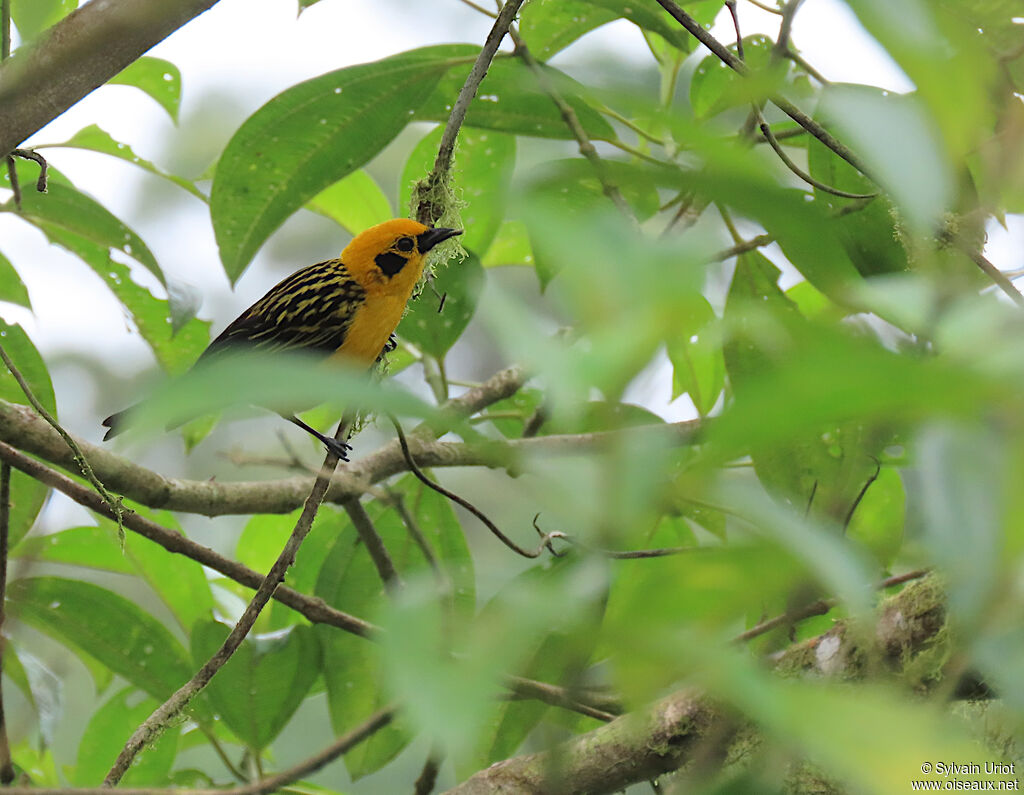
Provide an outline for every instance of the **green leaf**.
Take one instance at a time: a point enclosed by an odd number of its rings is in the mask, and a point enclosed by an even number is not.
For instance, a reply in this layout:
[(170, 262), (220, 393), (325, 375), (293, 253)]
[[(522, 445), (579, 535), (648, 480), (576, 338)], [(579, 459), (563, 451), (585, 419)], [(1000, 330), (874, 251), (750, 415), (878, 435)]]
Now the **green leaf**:
[(1002, 439), (996, 434), (978, 425), (958, 425), (943, 423), (925, 429), (919, 442), (920, 504), (924, 517), (924, 540), (930, 553), (940, 566), (948, 586), (949, 607), (952, 620), (966, 631), (972, 631), (990, 612), (993, 598), (997, 595), (997, 579), (991, 575), (999, 569), (1003, 543), (1002, 507), (1005, 503), (1005, 480), (1000, 475), (1004, 470), (1007, 453)]
[[(520, 59), (512, 57), (498, 57), (492, 64), (467, 112), (465, 125), (543, 138), (572, 139), (572, 134), (552, 100), (538, 87), (536, 77)], [(592, 140), (616, 140), (615, 132), (609, 123), (583, 100), (586, 88), (562, 72), (551, 67), (541, 66), (548, 78), (575, 112), (581, 125)], [(451, 112), (452, 104), (468, 74), (469, 67), (452, 69), (443, 77), (415, 115), (416, 120), (445, 122)]]
[[(88, 787), (103, 779), (132, 734), (161, 703), (149, 698), (142, 697), (132, 688), (127, 688), (114, 695), (93, 714), (83, 733), (78, 749), (77, 764), (70, 769), (72, 783), (77, 786)], [(160, 734), (138, 757), (121, 780), (121, 785), (139, 787), (165, 785), (176, 757), (180, 732), (173, 726)]]
[[(316, 634), (310, 626), (296, 625), (287, 630), (269, 635), (247, 637), (206, 689), (213, 706), (236, 735), (249, 747), (261, 751), (279, 734), (302, 702), (320, 671), (320, 649)], [(191, 637), (193, 664), (198, 668), (215, 654), (231, 631), (229, 626), (216, 621), (204, 620), (192, 627)]]
[[(23, 376), (36, 397), (53, 417), (57, 416), (54, 391), (46, 365), (28, 336), (20, 326), (8, 324), (0, 317), (0, 343)], [(43, 483), (20, 472), (12, 470), (10, 484), (11, 489), (9, 543), (14, 546), (31, 528), (43, 505), (49, 490)], [(28, 400), (17, 382), (0, 361), (0, 399), (27, 406)]]
[(36, 39), (40, 34), (77, 8), (79, 0), (11, 0), (10, 11), (12, 20), (16, 26), (23, 43)]
[(438, 358), (443, 358), (459, 338), (472, 318), (484, 283), (484, 274), (478, 258), (470, 252), (467, 257), (460, 261), (453, 259), (439, 271), (434, 280), (434, 288), (438, 294), (446, 297), (440, 311), (432, 290), (428, 289), (411, 303), (397, 330), (399, 336), (418, 346), (422, 350)]
[[(465, 249), (478, 255), (489, 247), (505, 214), (506, 201), (515, 164), (516, 148), (515, 137), (499, 132), (467, 129), (460, 133), (453, 166), (456, 198), (465, 205), (459, 211), (465, 232), (459, 241)], [(430, 132), (419, 141), (407, 159), (399, 183), (399, 207), (411, 207), (413, 185), (431, 171), (438, 150), (443, 130), (440, 126)]]
[[(92, 198), (63, 182), (51, 180), (47, 194), (41, 194), (33, 190), (22, 190), (22, 209), (17, 211), (12, 198), (0, 206), (0, 211), (15, 212), (37, 226), (57, 229), (88, 241), (96, 246), (126, 254), (145, 266), (164, 285), (164, 276), (155, 258), (140, 237), (131, 229)], [(27, 166), (19, 165), (18, 175), (22, 185), (34, 184), (36, 176)], [(1, 180), (6, 182), (8, 178), (5, 172)]]
[(523, 7), (520, 17), (520, 35), (536, 58), (543, 61), (568, 46), (587, 32), (614, 20), (621, 15), (614, 11), (582, 0), (531, 0)]
[(521, 220), (503, 220), (482, 261), (484, 268), (505, 265), (521, 265), (530, 266), (534, 265), (534, 258), (527, 229)]
[(18, 304), (27, 308), (32, 309), (29, 295), (19, 275), (9, 260), (0, 253), (0, 300)]
[(127, 144), (118, 141), (97, 125), (90, 125), (76, 132), (72, 137), (60, 144), (47, 144), (46, 147), (61, 147), (74, 148), (103, 153), (129, 162), (153, 174), (168, 180), (205, 202), (207, 198), (191, 181), (164, 171), (151, 162), (137, 155)]
[(308, 202), (307, 208), (332, 220), (351, 234), (356, 235), (370, 227), (395, 217), (389, 201), (374, 179), (365, 171), (360, 169), (349, 174), (337, 182), (321, 191)]
[[(324, 676), (332, 725), (337, 733), (346, 732), (388, 702), (390, 696), (381, 690), (381, 649), (374, 643), (317, 625), (324, 650)], [(406, 507), (424, 533), (442, 567), (444, 580), (436, 586), (445, 603), (462, 619), (472, 614), (475, 600), (473, 562), (454, 511), (446, 499), (429, 490), (409, 475), (395, 485), (405, 499)], [(335, 512), (327, 513), (334, 518), (333, 546), (322, 565), (315, 593), (330, 604), (358, 615), (371, 615), (386, 601), (378, 573), (347, 519)], [(393, 510), (375, 500), (365, 507), (401, 575), (405, 581), (431, 571), (428, 563)], [(346, 765), (353, 778), (365, 776), (383, 766), (402, 750), (411, 738), (407, 728), (398, 723), (384, 729), (346, 755)]]
[(17, 559), (22, 559), (29, 563), (36, 561), (66, 564), (125, 574), (137, 574), (137, 569), (122, 552), (114, 530), (113, 535), (109, 526), (82, 526), (68, 529), (46, 535), (34, 535), (24, 538), (10, 550), (10, 557)]
[(192, 670), (187, 653), (164, 625), (133, 602), (104, 588), (84, 582), (53, 577), (36, 577), (15, 580), (8, 588), (8, 604), (12, 615), (79, 652), (87, 654), (144, 691), (163, 701), (192, 676)]
[(375, 62), (337, 70), (293, 86), (269, 101), (245, 121), (225, 148), (215, 172), (211, 196), (211, 215), (222, 261), (232, 284), (237, 280), (261, 245), (288, 216), (327, 187), (366, 163), (403, 129), (430, 94), (444, 72), (454, 65), (473, 61), (477, 47), (448, 45), (418, 49)]
[[(694, 115), (699, 119), (709, 118), (727, 109), (762, 99), (777, 90), (787, 71), (787, 66), (784, 62), (780, 64), (772, 55), (773, 43), (767, 36), (757, 34), (743, 38), (745, 61), (750, 71), (749, 75), (741, 76), (714, 55), (708, 54), (697, 67), (690, 82), (690, 102)], [(737, 54), (736, 44), (731, 44), (727, 47), (733, 54)]]
[(693, 296), (687, 310), (680, 313), (680, 323), (676, 333), (667, 340), (667, 354), (673, 366), (673, 400), (682, 394), (688, 393), (699, 414), (704, 417), (712, 410), (724, 385), (725, 368), (721, 342), (711, 327), (717, 319), (710, 305), (703, 296)]
[(134, 61), (121, 72), (109, 80), (107, 84), (118, 84), (136, 87), (145, 92), (161, 105), (176, 123), (178, 119), (181, 93), (181, 77), (179, 69), (172, 62), (150, 56), (142, 56)]
[(209, 322), (193, 318), (176, 334), (173, 327), (169, 302), (155, 297), (145, 288), (135, 283), (127, 266), (112, 259), (106, 249), (75, 233), (55, 225), (41, 222), (37, 225), (51, 241), (64, 247), (84, 260), (103, 280), (128, 311), (140, 334), (149, 345), (162, 369), (171, 374), (182, 373), (190, 367), (209, 343)]
[(930, 235), (945, 211), (950, 207), (954, 194), (954, 182), (947, 154), (934, 124), (917, 96), (892, 94), (875, 87), (833, 84), (825, 88), (822, 100), (822, 113), (833, 119), (843, 139), (858, 152), (916, 232)]

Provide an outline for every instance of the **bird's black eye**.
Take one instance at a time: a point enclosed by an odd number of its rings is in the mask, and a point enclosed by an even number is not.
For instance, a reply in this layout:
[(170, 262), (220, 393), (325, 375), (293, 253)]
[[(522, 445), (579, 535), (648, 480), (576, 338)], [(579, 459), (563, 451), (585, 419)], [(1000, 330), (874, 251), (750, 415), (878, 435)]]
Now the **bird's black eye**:
[(395, 246), (399, 252), (409, 252), (413, 250), (415, 246), (415, 240), (411, 237), (402, 237), (396, 242)]

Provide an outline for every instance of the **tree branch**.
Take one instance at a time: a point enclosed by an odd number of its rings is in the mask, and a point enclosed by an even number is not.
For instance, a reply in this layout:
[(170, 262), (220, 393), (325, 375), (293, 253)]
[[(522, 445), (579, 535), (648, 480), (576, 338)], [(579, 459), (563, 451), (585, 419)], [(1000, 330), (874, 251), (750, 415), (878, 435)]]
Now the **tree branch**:
[[(152, 713), (131, 736), (104, 780), (104, 786), (116, 786), (140, 751), (162, 733), (169, 724), (210, 681), (227, 662), (243, 641), (293, 563), (298, 549), (308, 533), (326, 493), (332, 476), (340, 458), (330, 450), (326, 455), (322, 468), (313, 485), (294, 529), (281, 552), (239, 619), (221, 646), (193, 677)], [(335, 439), (342, 442), (347, 435), (350, 423), (347, 418), (343, 418), (335, 434)]]
[[(5, 462), (0, 464), (0, 670), (2, 670), (2, 657), (6, 642), (2, 632), (5, 616), (5, 607), (8, 555), (10, 504), (10, 486), (11, 466)], [(15, 777), (7, 730), (2, 691), (0, 686), (0, 781), (5, 785), (11, 784)]]
[(170, 3), (165, 0), (92, 0), (59, 22), (33, 46), (19, 50), (0, 66), (0, 157), (4, 157), (28, 137), (121, 71), (152, 47), (177, 29), (215, 4), (218, 0), (180, 0)]
[[(499, 792), (542, 793), (556, 791), (563, 795), (609, 793), (674, 770), (698, 758), (705, 764), (726, 759), (738, 724), (704, 694), (691, 689), (679, 691), (639, 712), (621, 716), (607, 724), (543, 752), (510, 758), (482, 770), (449, 792), (453, 795), (492, 795)], [(925, 650), (946, 625), (943, 595), (933, 575), (917, 581), (882, 603), (878, 609), (874, 635), (865, 640), (861, 632), (848, 631), (848, 622), (840, 621), (824, 635), (791, 646), (776, 662), (776, 670), (783, 675), (825, 676), (845, 680), (864, 673), (863, 658), (880, 660), (896, 671), (909, 670), (915, 653)]]
[[(796, 106), (780, 95), (769, 96), (770, 101), (813, 136), (863, 174), (877, 183), (869, 169), (854, 152), (833, 136), (825, 128)], [(736, 72), (744, 76), (749, 75), (749, 70), (745, 63), (725, 47), (673, 0), (656, 0), (667, 11), (692, 35), (713, 53), (717, 57)]]
[[(249, 588), (258, 589), (265, 577), (249, 567), (221, 555), (213, 550), (164, 527), (132, 511), (125, 511), (124, 522), (126, 528), (158, 544), (170, 552), (190, 558)], [(107, 518), (114, 518), (108, 505), (92, 490), (5, 444), (0, 443), (0, 460), (66, 495), (79, 504)], [(331, 607), (321, 599), (307, 596), (283, 585), (274, 592), (274, 599), (300, 613), (312, 622), (327, 624), (363, 637), (369, 637), (378, 631), (372, 624)]]
[[(261, 513), (289, 513), (301, 505), (308, 479), (298, 476), (274, 480), (229, 482), (167, 478), (97, 445), (76, 439), (97, 474), (109, 488), (138, 503), (152, 507), (210, 516)], [(700, 421), (688, 421), (614, 431), (545, 436), (511, 440), (464, 443), (435, 441), (433, 430), (421, 427), (407, 436), (412, 457), (420, 467), (506, 466), (522, 457), (582, 455), (599, 448), (623, 434), (662, 433), (678, 445), (691, 444), (705, 424)], [(0, 441), (74, 472), (74, 461), (60, 437), (28, 408), (0, 400)], [(388, 443), (334, 475), (325, 501), (338, 504), (365, 493), (372, 485), (408, 469), (397, 440)]]
[(448, 180), (456, 141), (470, 104), (487, 72), (501, 42), (507, 32), (524, 0), (507, 0), (497, 17), (473, 66), (462, 87), (445, 126), (433, 170), (424, 180), (418, 183), (414, 192), (417, 198), (416, 219), (429, 226), (433, 226), (443, 214), (443, 209), (435, 200), (436, 190)]

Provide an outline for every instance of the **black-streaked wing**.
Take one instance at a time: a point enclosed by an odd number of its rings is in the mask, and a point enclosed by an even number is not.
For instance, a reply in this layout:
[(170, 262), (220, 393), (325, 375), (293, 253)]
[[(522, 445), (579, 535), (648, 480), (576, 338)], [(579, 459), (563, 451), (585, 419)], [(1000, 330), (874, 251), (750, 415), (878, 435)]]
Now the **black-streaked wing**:
[(357, 310), (365, 299), (365, 291), (351, 276), (340, 260), (333, 259), (303, 268), (283, 280), (230, 324), (210, 345), (200, 358), (237, 345), (270, 352), (290, 350), (313, 352), (329, 355), (341, 346)]

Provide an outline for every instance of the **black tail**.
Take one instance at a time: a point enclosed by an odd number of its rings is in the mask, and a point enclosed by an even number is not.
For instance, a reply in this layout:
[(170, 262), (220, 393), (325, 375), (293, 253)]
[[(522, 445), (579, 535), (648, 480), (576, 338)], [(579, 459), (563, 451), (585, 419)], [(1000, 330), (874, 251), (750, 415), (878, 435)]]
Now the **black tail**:
[(127, 409), (113, 414), (104, 419), (101, 424), (108, 429), (103, 438), (104, 441), (108, 440), (122, 432), (124, 429), (124, 422), (128, 413), (132, 409)]

